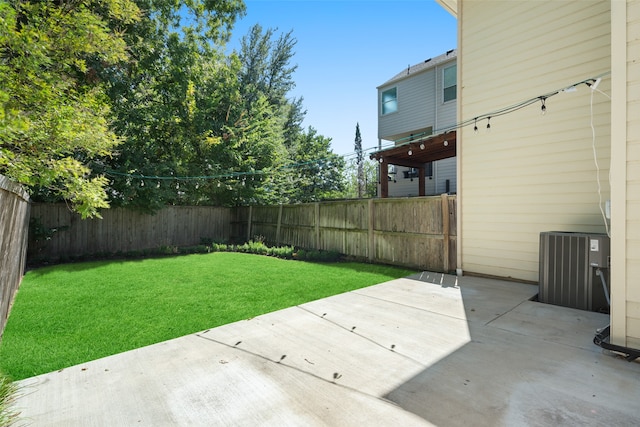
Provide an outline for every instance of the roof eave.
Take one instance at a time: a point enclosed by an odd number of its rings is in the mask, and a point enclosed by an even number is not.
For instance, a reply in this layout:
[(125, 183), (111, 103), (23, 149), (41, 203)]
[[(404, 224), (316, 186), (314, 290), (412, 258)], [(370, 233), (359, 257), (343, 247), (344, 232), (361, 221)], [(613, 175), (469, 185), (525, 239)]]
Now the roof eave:
[(457, 18), (458, 2), (458, 0), (436, 0), (442, 7), (454, 17)]

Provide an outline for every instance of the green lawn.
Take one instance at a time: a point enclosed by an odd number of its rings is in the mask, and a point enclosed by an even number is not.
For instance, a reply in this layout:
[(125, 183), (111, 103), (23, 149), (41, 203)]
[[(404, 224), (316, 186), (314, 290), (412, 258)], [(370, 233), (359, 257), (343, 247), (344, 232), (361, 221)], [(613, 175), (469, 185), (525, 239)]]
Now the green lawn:
[(102, 357), (185, 335), (321, 298), (409, 275), (414, 271), (387, 266), (355, 263), (319, 264), (238, 253), (216, 252), (216, 253), (127, 261), (109, 261), (59, 265), (30, 271), (25, 275), (10, 316), (0, 348), (0, 370), (17, 380), (52, 371)]

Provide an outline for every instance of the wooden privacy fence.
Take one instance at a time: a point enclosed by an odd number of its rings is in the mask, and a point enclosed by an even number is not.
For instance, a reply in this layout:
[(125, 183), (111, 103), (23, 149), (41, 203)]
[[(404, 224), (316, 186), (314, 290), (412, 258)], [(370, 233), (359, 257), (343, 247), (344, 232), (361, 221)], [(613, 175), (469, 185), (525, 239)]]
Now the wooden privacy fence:
[(39, 203), (32, 205), (31, 217), (45, 230), (55, 230), (46, 241), (42, 241), (34, 248), (30, 248), (30, 257), (54, 260), (73, 256), (122, 253), (159, 248), (163, 246), (191, 246), (200, 244), (202, 238), (207, 238), (216, 241), (227, 241), (230, 236), (231, 209), (222, 207), (178, 206), (167, 207), (153, 215), (120, 208), (107, 209), (100, 212), (104, 219), (94, 219), (82, 220), (78, 214), (71, 212), (65, 204), (49, 204)]
[(309, 204), (235, 208), (232, 234), (247, 241), (258, 237), (273, 245), (291, 245), (303, 248), (335, 251), (374, 262), (387, 263), (434, 271), (450, 272), (456, 269), (456, 223), (455, 196), (443, 196), (394, 199), (374, 199), (326, 202)]
[(2, 336), (13, 298), (20, 284), (25, 267), (28, 238), (29, 210), (29, 196), (21, 186), (0, 175), (0, 251), (1, 255), (0, 264), (0, 337)]
[(398, 265), (427, 270), (447, 272), (456, 270), (456, 241), (455, 196), (442, 195), (429, 197), (352, 200), (293, 205), (240, 207), (236, 208), (206, 207), (167, 207), (153, 216), (119, 208), (102, 211), (103, 219), (83, 220), (62, 204), (33, 204), (31, 217), (45, 230), (56, 230), (45, 243), (30, 248), (30, 257), (55, 260), (66, 257), (157, 249), (163, 246), (190, 246), (199, 244), (204, 237), (219, 242), (233, 241), (244, 242), (259, 236), (271, 245), (288, 245), (308, 249), (331, 250), (370, 261)]

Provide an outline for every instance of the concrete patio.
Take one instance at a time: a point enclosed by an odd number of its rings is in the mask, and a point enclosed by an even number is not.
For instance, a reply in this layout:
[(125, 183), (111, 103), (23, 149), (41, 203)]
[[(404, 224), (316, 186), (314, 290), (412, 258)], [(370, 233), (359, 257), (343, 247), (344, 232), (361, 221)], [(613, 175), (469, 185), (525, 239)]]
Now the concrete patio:
[(166, 426), (176, 425), (231, 426), (361, 426), (384, 425), (413, 426), (516, 426), (600, 425), (640, 426), (640, 363), (631, 363), (592, 344), (595, 330), (608, 324), (608, 315), (530, 302), (537, 292), (536, 286), (471, 277), (457, 277), (427, 272), (350, 292), (87, 363), (22, 381), (23, 395), (17, 402), (24, 424), (40, 426)]

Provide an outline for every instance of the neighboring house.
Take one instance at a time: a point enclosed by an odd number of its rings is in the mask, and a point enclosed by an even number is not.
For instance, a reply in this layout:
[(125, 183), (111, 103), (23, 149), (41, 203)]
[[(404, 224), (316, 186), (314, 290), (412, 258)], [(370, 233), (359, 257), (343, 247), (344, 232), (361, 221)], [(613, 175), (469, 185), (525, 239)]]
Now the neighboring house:
[[(458, 19), (458, 118), (468, 126), (460, 127), (457, 136), (458, 181), (457, 202), (458, 274), (471, 273), (538, 282), (540, 232), (546, 231), (611, 232), (611, 342), (617, 345), (640, 349), (640, 60), (640, 0), (537, 1), (533, 2), (507, 1), (437, 0), (440, 4)], [(529, 99), (536, 100), (533, 104), (503, 115), (494, 113)], [(601, 209), (606, 200), (611, 200), (610, 228)], [(490, 121), (491, 133), (483, 129)], [(540, 115), (544, 104), (547, 114)]]
[[(438, 131), (456, 125), (456, 99), (457, 95), (456, 84), (457, 75), (456, 66), (457, 50), (451, 50), (443, 54), (409, 67), (378, 87), (378, 136), (381, 146), (405, 146), (407, 151), (411, 150), (416, 153), (416, 159), (422, 143), (426, 138)], [(445, 159), (416, 164), (413, 168), (390, 164), (388, 168), (388, 196), (393, 197), (428, 195), (456, 192), (456, 161), (454, 156)], [(425, 179), (422, 195), (419, 188), (420, 169), (424, 169)]]

